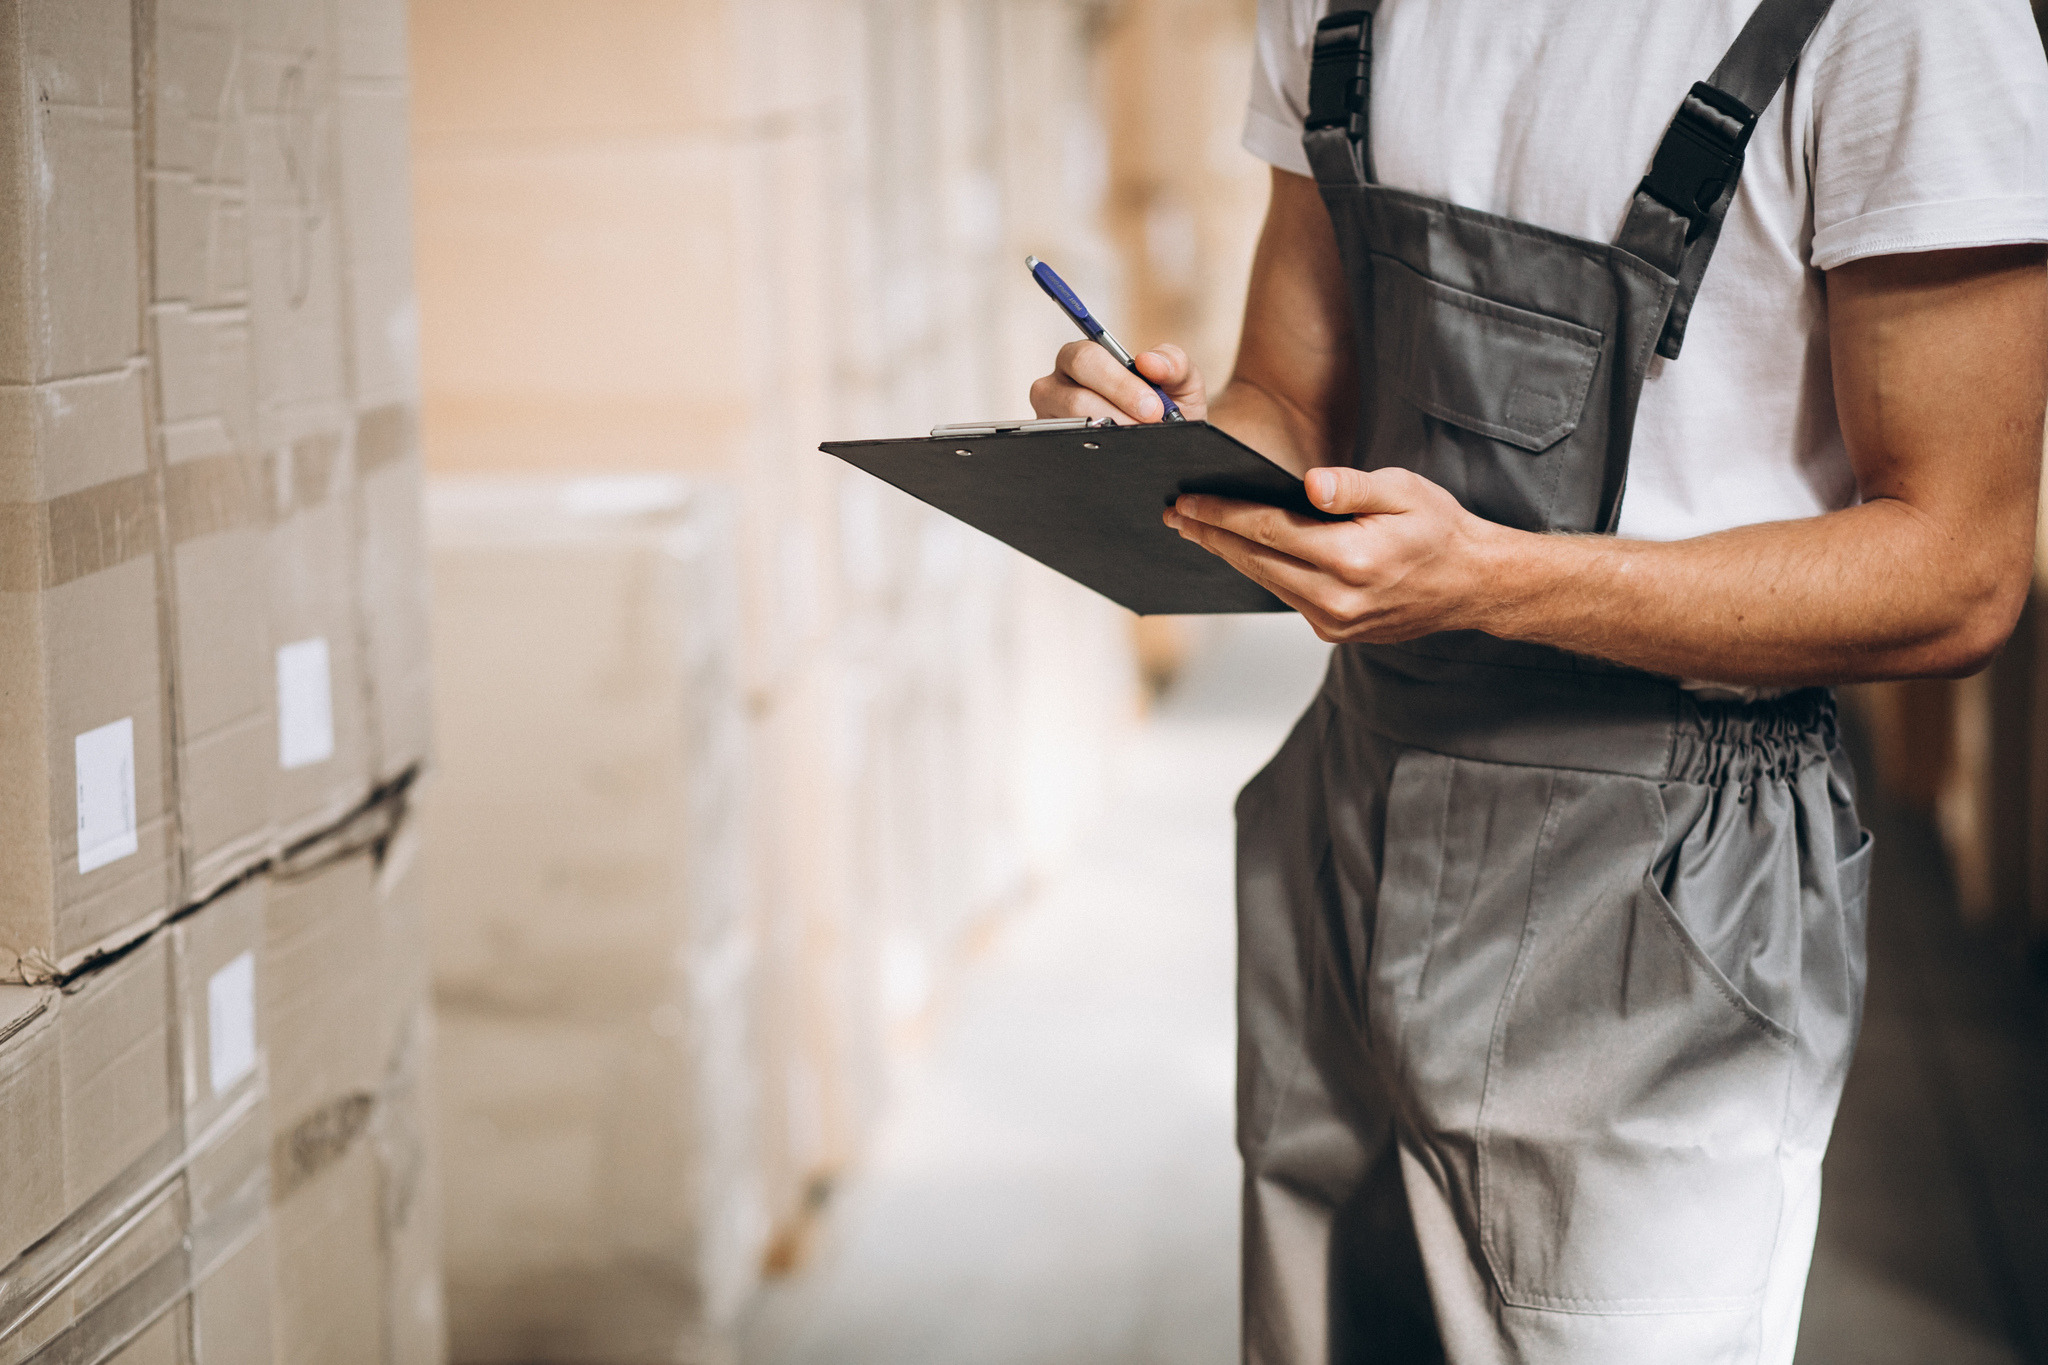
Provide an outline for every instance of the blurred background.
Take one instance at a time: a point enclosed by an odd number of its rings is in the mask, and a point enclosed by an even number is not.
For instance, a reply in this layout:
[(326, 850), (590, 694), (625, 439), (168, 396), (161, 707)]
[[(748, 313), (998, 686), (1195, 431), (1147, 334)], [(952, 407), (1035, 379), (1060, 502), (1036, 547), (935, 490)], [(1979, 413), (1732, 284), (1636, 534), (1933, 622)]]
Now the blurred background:
[[(598, 766), (625, 762), (646, 736), (602, 711), (599, 679), (560, 693), (540, 675), (624, 648), (646, 616), (736, 591), (716, 688), (675, 664), (663, 701), (722, 711), (733, 738), (696, 735), (673, 780), (747, 791), (748, 830), (700, 815), (656, 831), (683, 864), (749, 851), (713, 902), (673, 899), (664, 946), (722, 964), (713, 986), (693, 963), (668, 985), (700, 1049), (666, 1081), (703, 1107), (677, 1123), (732, 1127), (718, 1140), (670, 1139), (707, 1199), (650, 1234), (702, 1239), (703, 1330), (753, 1365), (841, 1362), (1225, 1362), (1236, 1358), (1228, 804), (1314, 690), (1324, 653), (1298, 621), (1137, 621), (812, 450), (819, 439), (918, 433), (936, 422), (1025, 412), (1027, 387), (1069, 333), (1020, 267), (1027, 251), (1054, 262), (1134, 344), (1180, 340), (1214, 382), (1228, 374), (1268, 173), (1238, 145), (1252, 55), (1253, 0), (895, 0), (741, 3), (414, 0), (415, 165), (430, 521), (435, 537), (440, 776), (428, 819), (444, 1072), (451, 1322), (458, 1354), (504, 1361), (629, 1292), (674, 1293), (616, 1271), (633, 1239), (596, 1212), (646, 1176), (599, 1160), (598, 1053), (570, 1079), (506, 1081), (510, 1042), (586, 1005), (509, 986), (583, 954), (593, 994), (652, 946), (642, 935), (594, 946), (583, 924), (621, 909), (607, 892), (513, 893), (617, 847)], [(2048, 1033), (2026, 951), (2048, 937), (2048, 765), (2032, 614), (1998, 666), (1970, 682), (1865, 689), (1856, 697), (1882, 844), (1869, 1031), (1842, 1120), (1802, 1359), (1811, 1362), (2048, 1360)], [(551, 555), (630, 554), (616, 527), (714, 524), (737, 550), (735, 582), (696, 562), (658, 606), (626, 564), (571, 592)], [(471, 759), (542, 723), (582, 731), (546, 770)], [(560, 478), (556, 505), (502, 519), (474, 475)], [(607, 1047), (659, 1026), (637, 1001)], [(539, 578), (512, 616), (512, 562)], [(560, 1276), (582, 1245), (592, 1282)]]
[[(0, 796), (30, 812), (0, 836), (0, 1191), (0, 1359), (155, 1362), (1221, 1365), (1237, 1358), (1231, 802), (1316, 689), (1328, 650), (1294, 617), (1140, 620), (815, 450), (818, 443), (1028, 412), (1027, 387), (1073, 333), (1023, 269), (1027, 252), (1051, 261), (1130, 343), (1183, 343), (1214, 385), (1228, 376), (1268, 172), (1237, 145), (1252, 60), (1254, 0), (21, 0), (0, 6), (1, 200), (23, 228), (0, 292), (0, 773)], [(1868, 1019), (1829, 1162), (1801, 1365), (2048, 1362), (2048, 677), (2038, 600), (2000, 660), (1977, 679), (1852, 689), (1848, 710), (1877, 852)]]

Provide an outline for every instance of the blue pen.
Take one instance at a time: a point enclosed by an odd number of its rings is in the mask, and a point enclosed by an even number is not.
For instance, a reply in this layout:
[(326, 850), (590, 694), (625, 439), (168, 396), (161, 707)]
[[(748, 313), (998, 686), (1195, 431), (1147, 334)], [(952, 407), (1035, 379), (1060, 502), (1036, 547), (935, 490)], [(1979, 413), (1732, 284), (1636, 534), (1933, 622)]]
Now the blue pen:
[(1086, 336), (1108, 350), (1122, 366), (1148, 384), (1163, 402), (1164, 422), (1183, 422), (1185, 418), (1169, 395), (1140, 372), (1132, 355), (1094, 318), (1078, 297), (1050, 267), (1033, 256), (1027, 256), (1027, 265), (1038, 284), (1068, 315)]

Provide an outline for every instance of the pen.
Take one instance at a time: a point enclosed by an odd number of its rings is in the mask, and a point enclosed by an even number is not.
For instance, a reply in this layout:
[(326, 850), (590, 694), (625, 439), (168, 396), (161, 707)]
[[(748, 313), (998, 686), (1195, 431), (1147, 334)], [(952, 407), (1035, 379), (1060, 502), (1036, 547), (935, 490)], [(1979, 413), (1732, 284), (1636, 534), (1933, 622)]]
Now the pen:
[(1106, 348), (1125, 369), (1147, 383), (1163, 402), (1164, 422), (1181, 422), (1185, 420), (1175, 402), (1162, 388), (1145, 378), (1136, 365), (1134, 358), (1089, 312), (1087, 308), (1051, 267), (1033, 256), (1027, 256), (1027, 265), (1038, 284), (1067, 314), (1087, 337)]

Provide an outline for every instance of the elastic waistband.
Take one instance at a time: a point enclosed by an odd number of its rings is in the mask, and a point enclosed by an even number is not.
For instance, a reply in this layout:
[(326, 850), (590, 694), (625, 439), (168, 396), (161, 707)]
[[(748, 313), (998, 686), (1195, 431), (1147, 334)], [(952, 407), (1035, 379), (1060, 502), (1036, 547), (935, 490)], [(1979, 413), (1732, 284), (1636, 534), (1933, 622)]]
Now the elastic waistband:
[(1831, 691), (1816, 687), (1755, 703), (1702, 701), (1670, 680), (1624, 671), (1569, 671), (1450, 660), (1378, 646), (1340, 646), (1334, 653), (1326, 690), (1334, 692), (1354, 722), (1400, 744), (1479, 761), (1617, 773), (1657, 780), (1712, 783), (1788, 776), (1810, 762), (1825, 762), (1836, 743), (1836, 705)]

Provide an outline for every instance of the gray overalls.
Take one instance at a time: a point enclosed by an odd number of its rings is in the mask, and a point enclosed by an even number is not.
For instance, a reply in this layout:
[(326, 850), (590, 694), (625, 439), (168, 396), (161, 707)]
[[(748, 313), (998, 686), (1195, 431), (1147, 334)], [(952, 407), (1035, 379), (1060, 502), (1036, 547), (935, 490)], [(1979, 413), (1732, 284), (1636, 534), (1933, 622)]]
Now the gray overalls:
[[(1656, 1365), (1790, 1361), (1819, 1200), (1819, 1168), (1860, 1018), (1867, 851), (1828, 693), (1815, 688), (1757, 704), (1707, 702), (1668, 679), (1478, 634), (1442, 634), (1395, 647), (1340, 646), (1318, 699), (1239, 801), (1239, 1145), (1244, 1158), (1244, 1357), (1261, 1365), (1338, 1361)], [(1675, 357), (1753, 127), (1827, 8), (1827, 0), (1764, 0), (1718, 69), (1683, 101), (1615, 245), (1587, 241), (1374, 184), (1367, 135), (1372, 12), (1333, 16), (1318, 31), (1306, 144), (1344, 258), (1361, 361), (1359, 467), (1408, 467), (1449, 489), (1474, 513), (1521, 529), (1612, 532), (1620, 506), (1637, 403), (1652, 352)]]

